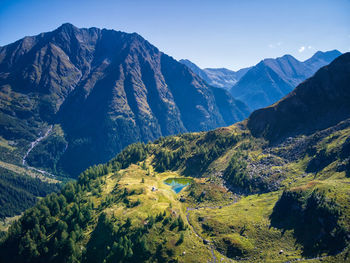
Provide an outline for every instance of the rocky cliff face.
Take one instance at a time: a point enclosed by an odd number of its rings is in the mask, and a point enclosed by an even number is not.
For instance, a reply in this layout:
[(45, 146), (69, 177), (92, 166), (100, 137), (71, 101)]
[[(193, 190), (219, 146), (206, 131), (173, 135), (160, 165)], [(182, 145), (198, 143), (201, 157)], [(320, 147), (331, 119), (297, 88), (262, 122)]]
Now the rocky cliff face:
[[(0, 86), (1, 120), (0, 127), (1, 136), (12, 140), (21, 139), (26, 135), (28, 140), (36, 137), (43, 123), (57, 124), (63, 128), (63, 136), (67, 142), (67, 150), (56, 157), (56, 165), (72, 175), (92, 164), (108, 160), (128, 144), (138, 141), (150, 141), (162, 136), (192, 131), (208, 130), (221, 126), (228, 125), (241, 120), (247, 116), (248, 111), (245, 105), (236, 101), (227, 93), (219, 92), (208, 86), (205, 82), (186, 67), (160, 51), (140, 36), (111, 30), (93, 28), (79, 29), (70, 24), (65, 24), (54, 31), (22, 39), (12, 44), (0, 48)], [(41, 167), (45, 167), (45, 160), (37, 162)]]

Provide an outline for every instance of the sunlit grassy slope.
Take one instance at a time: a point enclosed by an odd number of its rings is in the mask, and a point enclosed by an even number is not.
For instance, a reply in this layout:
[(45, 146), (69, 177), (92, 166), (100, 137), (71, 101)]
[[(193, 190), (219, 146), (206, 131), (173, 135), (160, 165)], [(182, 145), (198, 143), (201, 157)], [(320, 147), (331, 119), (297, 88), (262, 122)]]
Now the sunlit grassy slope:
[[(107, 164), (91, 168), (82, 173), (77, 183), (69, 183), (59, 196), (53, 195), (44, 199), (11, 227), (1, 246), (1, 256), (20, 263), (24, 256), (30, 262), (50, 260), (54, 262), (63, 258), (67, 262), (281, 262), (297, 260), (311, 262), (349, 262), (348, 242), (350, 230), (350, 209), (349, 146), (350, 130), (348, 122), (339, 125), (311, 135), (291, 138), (279, 144), (270, 145), (265, 140), (252, 137), (242, 124), (209, 132), (179, 135), (160, 139), (152, 144), (138, 144), (130, 146)], [(190, 177), (194, 181), (177, 194), (163, 181), (169, 178), (178, 178)]]

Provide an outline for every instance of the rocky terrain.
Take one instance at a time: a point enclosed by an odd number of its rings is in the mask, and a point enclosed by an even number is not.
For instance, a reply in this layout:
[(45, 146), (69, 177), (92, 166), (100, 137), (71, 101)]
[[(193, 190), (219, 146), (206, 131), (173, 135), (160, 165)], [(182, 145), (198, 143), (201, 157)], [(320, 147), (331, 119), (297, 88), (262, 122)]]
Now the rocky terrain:
[[(147, 142), (163, 136), (195, 131), (202, 131), (232, 124), (247, 117), (249, 111), (244, 103), (236, 100), (226, 91), (208, 86), (204, 81), (185, 66), (160, 51), (139, 35), (97, 28), (80, 29), (70, 24), (64, 24), (56, 30), (25, 38), (0, 48), (0, 101), (1, 109), (0, 134), (5, 140), (17, 143), (18, 152), (24, 155), (31, 142), (35, 141), (50, 124), (54, 126), (53, 132), (33, 149), (27, 158), (28, 164), (55, 174), (75, 176), (90, 165), (107, 161), (129, 144), (139, 141)], [(11, 155), (5, 148), (3, 155)], [(16, 164), (16, 158), (9, 158)]]
[[(346, 53), (327, 66), (320, 69), (314, 76), (298, 86), (291, 94), (271, 107), (254, 112), (246, 121), (206, 132), (188, 133), (160, 138), (149, 144), (139, 143), (130, 145), (107, 163), (91, 167), (80, 174), (78, 181), (67, 183), (60, 193), (43, 198), (36, 206), (30, 209), (4, 233), (0, 235), (0, 261), (17, 262), (165, 262), (349, 262), (350, 245), (350, 159), (350, 120), (348, 98), (350, 91), (349, 67), (350, 53)], [(179, 191), (175, 191), (169, 180), (182, 187)], [(319, 125), (308, 126), (318, 120), (325, 120)], [(304, 116), (300, 117), (295, 106), (299, 106)], [(293, 120), (295, 125), (284, 124)], [(330, 112), (334, 115), (332, 119), (328, 118)], [(311, 96), (318, 90), (317, 97)]]

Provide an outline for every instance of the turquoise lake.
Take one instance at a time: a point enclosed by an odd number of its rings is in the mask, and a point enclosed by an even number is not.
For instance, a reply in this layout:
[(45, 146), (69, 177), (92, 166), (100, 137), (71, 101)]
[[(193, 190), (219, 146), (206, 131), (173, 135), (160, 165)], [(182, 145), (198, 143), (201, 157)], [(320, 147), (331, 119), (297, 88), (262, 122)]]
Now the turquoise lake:
[(192, 183), (192, 179), (186, 178), (169, 178), (164, 181), (164, 184), (171, 186), (172, 190), (176, 193), (178, 193), (185, 187)]

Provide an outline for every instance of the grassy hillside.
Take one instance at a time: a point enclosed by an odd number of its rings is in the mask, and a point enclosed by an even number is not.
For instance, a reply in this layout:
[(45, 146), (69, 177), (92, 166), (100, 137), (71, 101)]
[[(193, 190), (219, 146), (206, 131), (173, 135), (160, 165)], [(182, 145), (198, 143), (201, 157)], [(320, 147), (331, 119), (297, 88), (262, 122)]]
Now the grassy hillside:
[[(19, 220), (11, 226), (1, 245), (0, 252), (2, 262), (11, 258), (11, 262), (234, 262), (285, 262), (308, 259), (312, 262), (349, 262), (348, 236), (350, 232), (349, 165), (350, 119), (329, 128), (307, 136), (301, 135), (272, 146), (264, 139), (253, 137), (243, 123), (209, 132), (197, 133), (162, 138), (151, 144), (135, 144), (128, 147), (108, 163), (90, 168), (81, 174), (77, 183), (68, 183), (60, 194), (53, 194), (41, 200), (34, 208), (27, 210)], [(193, 179), (191, 183), (177, 194), (164, 181), (169, 178), (185, 178)]]

